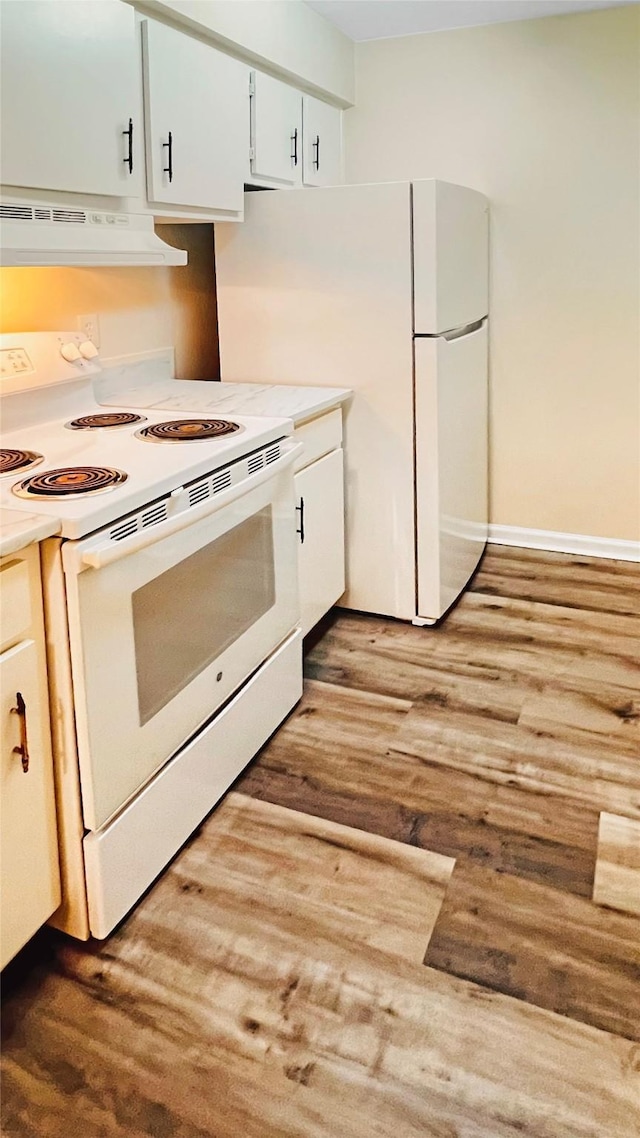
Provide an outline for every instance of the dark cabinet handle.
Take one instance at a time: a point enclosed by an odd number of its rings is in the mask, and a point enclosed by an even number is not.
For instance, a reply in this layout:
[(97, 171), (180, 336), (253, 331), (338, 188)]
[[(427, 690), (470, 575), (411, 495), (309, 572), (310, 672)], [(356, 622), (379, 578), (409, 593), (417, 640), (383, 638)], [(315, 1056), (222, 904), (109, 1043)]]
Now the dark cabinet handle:
[(21, 693), (17, 691), (16, 696), (17, 706), (10, 709), (11, 713), (19, 716), (20, 724), (20, 735), (21, 741), (20, 745), (13, 748), (13, 753), (21, 756), (23, 773), (27, 773), (29, 769), (29, 756), (27, 735), (26, 712), (26, 705), (23, 697)]
[(173, 172), (173, 162), (172, 139), (172, 132), (168, 131), (168, 141), (162, 144), (163, 149), (167, 148), (168, 152), (167, 159), (168, 165), (163, 168), (163, 172), (168, 174), (168, 179), (170, 183), (172, 182)]
[(300, 526), (296, 529), (296, 533), (299, 534), (301, 544), (304, 544), (305, 537), (304, 514), (304, 498), (300, 497), (300, 504), (296, 507), (296, 511), (299, 515)]
[(290, 156), (293, 163), (297, 168), (298, 162), (298, 130), (296, 127), (291, 137), (291, 142), (293, 149), (293, 151)]
[(312, 144), (312, 149), (315, 149), (315, 156), (313, 159), (313, 165), (318, 172), (320, 163), (319, 158), (320, 139), (318, 134), (315, 141)]
[(129, 174), (133, 174), (133, 120), (129, 117), (129, 122), (128, 129), (122, 132), (123, 136), (128, 137), (128, 152), (126, 156), (123, 160), (124, 164), (127, 165)]

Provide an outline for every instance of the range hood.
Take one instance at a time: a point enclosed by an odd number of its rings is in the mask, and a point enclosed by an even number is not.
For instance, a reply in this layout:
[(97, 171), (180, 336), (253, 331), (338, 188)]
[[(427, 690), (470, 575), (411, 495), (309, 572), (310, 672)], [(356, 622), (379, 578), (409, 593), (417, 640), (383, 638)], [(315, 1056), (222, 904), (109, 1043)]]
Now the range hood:
[(71, 266), (75, 267), (178, 266), (187, 264), (187, 253), (163, 242), (154, 232), (153, 218), (149, 215), (114, 212), (71, 206), (37, 204), (5, 198), (0, 205), (0, 260), (3, 266)]

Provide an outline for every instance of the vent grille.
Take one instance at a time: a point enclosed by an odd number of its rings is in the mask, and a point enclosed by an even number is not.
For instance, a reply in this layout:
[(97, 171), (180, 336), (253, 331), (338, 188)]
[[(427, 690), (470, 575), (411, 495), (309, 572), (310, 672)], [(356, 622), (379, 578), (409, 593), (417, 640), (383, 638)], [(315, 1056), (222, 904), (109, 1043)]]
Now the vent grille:
[(112, 529), (109, 536), (111, 541), (120, 541), (130, 536), (138, 530), (138, 517), (133, 517), (117, 526)]
[(60, 209), (54, 209), (52, 211), (52, 215), (53, 221), (58, 222), (79, 223), (84, 224), (86, 221), (86, 216), (85, 212), (80, 210)]
[(189, 491), (189, 505), (194, 506), (210, 497), (211, 493), (211, 489), (208, 480), (191, 487)]
[(161, 502), (145, 512), (141, 515), (142, 528), (145, 528), (159, 523), (165, 521), (168, 515), (167, 506), (166, 502)]
[(249, 474), (252, 474), (263, 468), (265, 464), (265, 457), (264, 452), (258, 452), (249, 457), (247, 464)]
[(0, 207), (0, 217), (24, 220), (32, 220), (33, 216), (33, 212), (32, 208), (28, 206), (24, 206), (8, 204), (2, 204)]
[(232, 478), (231, 477), (231, 471), (226, 469), (213, 476), (212, 481), (212, 492), (215, 494), (223, 490), (231, 485)]
[(83, 224), (87, 223), (87, 216), (86, 211), (75, 209), (40, 207), (32, 207), (28, 205), (3, 203), (0, 206), (0, 218), (31, 222), (35, 221)]
[[(224, 490), (243, 482), (246, 478), (276, 461), (282, 454), (281, 444), (277, 442), (208, 475), (184, 487), (186, 495), (186, 505), (177, 505), (178, 509), (191, 509)], [(147, 528), (161, 524), (173, 516), (172, 498), (167, 497), (119, 522), (109, 530), (109, 541), (120, 542)]]

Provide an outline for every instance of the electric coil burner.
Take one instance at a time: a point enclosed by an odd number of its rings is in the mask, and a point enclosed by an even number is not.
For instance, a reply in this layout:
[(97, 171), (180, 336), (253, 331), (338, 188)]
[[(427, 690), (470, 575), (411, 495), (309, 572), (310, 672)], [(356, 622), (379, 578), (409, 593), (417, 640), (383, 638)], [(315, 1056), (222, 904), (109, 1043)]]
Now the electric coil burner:
[(153, 424), (136, 432), (137, 436), (148, 441), (161, 442), (180, 442), (187, 441), (208, 440), (241, 431), (243, 428), (237, 423), (220, 419), (184, 419)]
[(114, 468), (94, 466), (78, 466), (45, 471), (26, 479), (12, 487), (13, 493), (22, 498), (48, 499), (54, 497), (74, 497), (105, 492), (126, 481), (128, 474)]
[(19, 471), (29, 469), (44, 461), (44, 456), (34, 451), (18, 449), (6, 449), (4, 448), (0, 450), (0, 476)]
[(146, 417), (132, 412), (115, 412), (95, 413), (76, 418), (65, 423), (65, 428), (73, 430), (87, 430), (110, 429), (128, 426), (145, 421)]

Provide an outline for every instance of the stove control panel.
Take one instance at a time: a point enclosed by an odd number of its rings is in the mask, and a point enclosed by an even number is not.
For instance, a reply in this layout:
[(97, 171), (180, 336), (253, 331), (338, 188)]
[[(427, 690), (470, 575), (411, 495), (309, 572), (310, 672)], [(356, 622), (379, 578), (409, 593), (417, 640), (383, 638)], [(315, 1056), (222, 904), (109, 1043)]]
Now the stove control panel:
[(33, 365), (26, 351), (22, 348), (0, 349), (0, 374), (2, 378), (22, 375), (34, 371)]
[(76, 330), (63, 332), (7, 333), (0, 335), (0, 394), (4, 395), (72, 381), (79, 378), (97, 375), (102, 371), (97, 349), (85, 334)]

